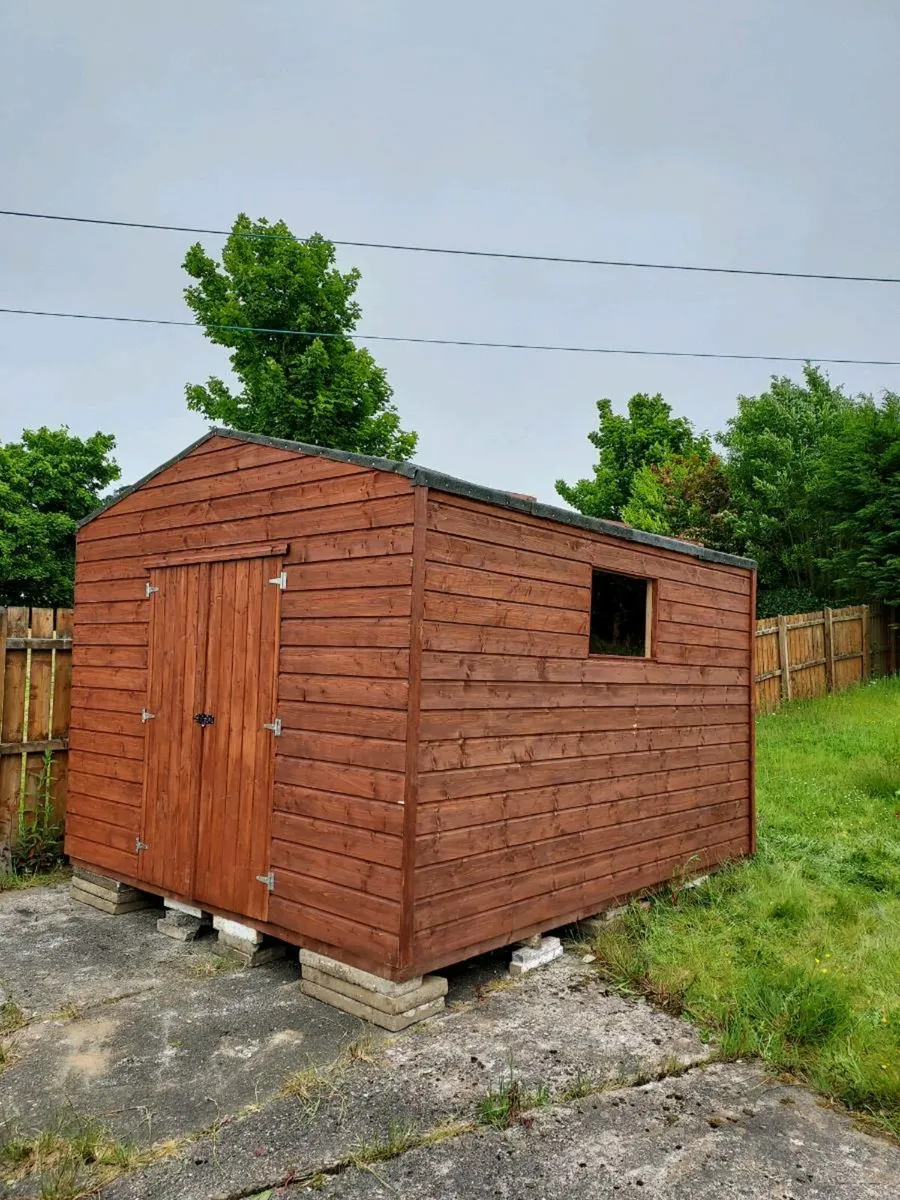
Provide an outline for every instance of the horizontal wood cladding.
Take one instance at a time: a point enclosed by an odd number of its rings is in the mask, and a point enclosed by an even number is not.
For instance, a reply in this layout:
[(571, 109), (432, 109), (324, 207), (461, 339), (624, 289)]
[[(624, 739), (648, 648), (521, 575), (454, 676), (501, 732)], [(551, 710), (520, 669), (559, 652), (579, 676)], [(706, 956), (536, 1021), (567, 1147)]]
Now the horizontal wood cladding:
[[(416, 962), (433, 967), (469, 948), (499, 944), (558, 923), (633, 889), (663, 881), (688, 863), (710, 862), (749, 851), (750, 572), (696, 561), (668, 551), (494, 509), (476, 502), (431, 491), (428, 502), (416, 847)], [(588, 644), (593, 567), (653, 579), (654, 608), (650, 658), (590, 655)]]
[[(703, 870), (746, 853), (746, 839), (741, 837), (707, 844), (692, 852), (689, 840), (683, 837), (675, 841), (674, 852), (667, 857), (659, 857), (668, 848), (658, 843), (650, 849), (651, 858), (649, 862), (637, 853), (616, 851), (595, 862), (590, 880), (555, 889), (549, 877), (540, 894), (501, 907), (497, 904), (466, 920), (451, 920), (441, 925), (419, 931), (416, 940), (416, 958), (420, 970), (432, 970), (444, 963), (453, 962), (476, 949), (480, 952), (506, 945), (520, 937), (591, 915), (607, 905), (636, 891), (653, 887), (670, 879), (689, 858), (694, 869)], [(495, 886), (495, 902), (499, 894)]]

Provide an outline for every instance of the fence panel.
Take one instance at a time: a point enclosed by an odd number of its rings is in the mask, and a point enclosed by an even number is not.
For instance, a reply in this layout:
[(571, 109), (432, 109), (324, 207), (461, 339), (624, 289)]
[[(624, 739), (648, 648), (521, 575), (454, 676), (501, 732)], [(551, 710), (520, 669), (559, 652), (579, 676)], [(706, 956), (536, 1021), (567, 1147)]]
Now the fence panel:
[(71, 670), (72, 610), (11, 607), (0, 609), (0, 866), (14, 841), (21, 816), (49, 801), (60, 818), (64, 814), (65, 804)]

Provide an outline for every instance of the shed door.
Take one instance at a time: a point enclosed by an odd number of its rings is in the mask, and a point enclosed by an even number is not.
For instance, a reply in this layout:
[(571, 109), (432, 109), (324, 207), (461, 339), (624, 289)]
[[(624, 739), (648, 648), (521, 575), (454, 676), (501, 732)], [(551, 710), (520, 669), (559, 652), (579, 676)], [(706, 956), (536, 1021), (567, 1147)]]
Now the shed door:
[(269, 581), (281, 572), (281, 557), (271, 556), (163, 567), (151, 571), (150, 643), (148, 710), (150, 714), (146, 748), (140, 877), (166, 891), (231, 912), (262, 920), (266, 919), (269, 893), (266, 883), (256, 877), (268, 875), (269, 831), (274, 760), (273, 733), (263, 727), (274, 720), (281, 591)]

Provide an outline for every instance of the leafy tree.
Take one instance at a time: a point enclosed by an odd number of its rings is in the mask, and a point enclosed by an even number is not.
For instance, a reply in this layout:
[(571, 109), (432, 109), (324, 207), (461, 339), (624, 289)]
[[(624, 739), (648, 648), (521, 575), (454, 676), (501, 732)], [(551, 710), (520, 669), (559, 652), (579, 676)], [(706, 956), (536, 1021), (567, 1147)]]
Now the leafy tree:
[(0, 445), (0, 604), (55, 607), (71, 605), (74, 579), (74, 548), (76, 523), (99, 505), (101, 491), (120, 476), (119, 466), (109, 456), (115, 445), (114, 436), (99, 432), (84, 440), (69, 434), (66, 427), (54, 431), (45, 427), (24, 431), (20, 441)]
[(827, 446), (819, 479), (817, 506), (830, 533), (829, 546), (819, 565), (838, 595), (849, 602), (879, 601), (895, 605), (900, 604), (900, 394), (886, 393), (880, 403), (865, 396), (843, 414), (843, 419)]
[(734, 515), (730, 508), (731, 498), (728, 479), (719, 457), (701, 446), (689, 454), (669, 454), (661, 463), (641, 466), (634, 476), (629, 498), (623, 509), (623, 519), (629, 524), (646, 531), (698, 541), (707, 546), (727, 551), (734, 550)]
[[(196, 283), (185, 289), (186, 302), (211, 341), (232, 348), (229, 362), (242, 387), (234, 392), (220, 379), (212, 376), (205, 385), (190, 384), (186, 387), (187, 405), (217, 423), (240, 430), (352, 451), (405, 459), (414, 452), (418, 435), (403, 431), (384, 370), (348, 336), (355, 328), (362, 311), (355, 296), (361, 273), (355, 269), (343, 274), (335, 266), (335, 247), (318, 233), (305, 240), (295, 240), (285, 222), (254, 221), (239, 214), (223, 249), (221, 266), (205, 253), (199, 242), (189, 249), (182, 267)], [(299, 331), (296, 335), (262, 331), (283, 329)]]
[(806, 364), (803, 384), (786, 377), (772, 377), (769, 389), (758, 396), (739, 396), (737, 413), (719, 439), (728, 451), (727, 471), (736, 513), (735, 531), (740, 545), (759, 562), (761, 584), (765, 587), (795, 587), (819, 593), (823, 585), (820, 561), (828, 555), (831, 537), (819, 506), (820, 478), (826, 448), (839, 429), (852, 403), (840, 387), (834, 386), (819, 368)]
[(586, 515), (609, 519), (622, 519), (624, 509), (629, 500), (636, 474), (643, 467), (661, 464), (669, 455), (689, 455), (695, 451), (708, 452), (710, 442), (704, 437), (696, 437), (688, 419), (672, 417), (671, 409), (661, 396), (640, 393), (629, 398), (627, 415), (614, 414), (610, 399), (598, 400), (599, 428), (587, 436), (599, 452), (593, 479), (582, 479), (573, 484), (557, 481), (556, 490), (566, 502)]

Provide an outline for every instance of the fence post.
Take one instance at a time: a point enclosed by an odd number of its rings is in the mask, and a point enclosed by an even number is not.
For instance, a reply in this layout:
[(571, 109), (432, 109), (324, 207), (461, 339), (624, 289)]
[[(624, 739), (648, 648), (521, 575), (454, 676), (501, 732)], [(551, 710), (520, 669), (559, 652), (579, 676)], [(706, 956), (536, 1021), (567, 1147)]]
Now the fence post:
[[(2, 740), (3, 728), (3, 715), (6, 684), (6, 662), (8, 627), (8, 615), (6, 607), (0, 607), (0, 740)], [(6, 822), (2, 808), (0, 807), (0, 874), (7, 872), (11, 866), (11, 842), (4, 833)], [(2, 788), (0, 790), (0, 806), (3, 804)]]
[(897, 639), (896, 622), (896, 607), (891, 605), (888, 610), (888, 670), (891, 675), (896, 674), (897, 668), (897, 648), (896, 643)]
[(787, 623), (785, 615), (780, 615), (777, 619), (779, 653), (781, 672), (781, 696), (783, 700), (791, 700), (792, 692), (787, 632)]
[(862, 609), (861, 617), (862, 635), (862, 652), (863, 656), (862, 665), (862, 681), (868, 681), (871, 675), (870, 616), (869, 606), (865, 605)]
[(826, 607), (823, 611), (823, 626), (825, 661), (826, 692), (833, 692), (835, 688), (835, 669), (833, 627), (833, 613), (831, 607)]

